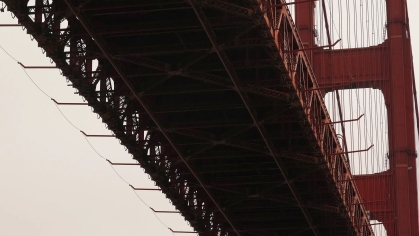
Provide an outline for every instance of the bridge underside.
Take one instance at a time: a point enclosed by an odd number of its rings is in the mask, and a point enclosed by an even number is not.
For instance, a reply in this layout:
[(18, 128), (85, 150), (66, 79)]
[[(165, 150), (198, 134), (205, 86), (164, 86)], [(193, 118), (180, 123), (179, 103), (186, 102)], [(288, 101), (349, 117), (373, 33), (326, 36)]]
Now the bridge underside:
[[(4, 0), (8, 7), (65, 75), (115, 134), (197, 232), (203, 235), (353, 235), (367, 232), (365, 221), (353, 223), (355, 218), (366, 219), (362, 211), (357, 217), (352, 203), (346, 201), (342, 195), (350, 180), (338, 182), (334, 174), (340, 172), (339, 176), (349, 175), (345, 169), (337, 170), (338, 155), (333, 155), (326, 161), (320, 144), (302, 105), (286, 61), (278, 51), (257, 1), (238, 0), (228, 2), (237, 6), (212, 4), (221, 1), (199, 1), (202, 5), (179, 0), (127, 1), (77, 1), (73, 0), (37, 1), (37, 7), (26, 5), (26, 1)], [(68, 27), (60, 29), (60, 21), (67, 19)], [(98, 59), (98, 69), (92, 67), (94, 59)], [(333, 135), (322, 130), (324, 136)], [(328, 119), (322, 116), (317, 122)], [(283, 30), (291, 33), (288, 27)]]

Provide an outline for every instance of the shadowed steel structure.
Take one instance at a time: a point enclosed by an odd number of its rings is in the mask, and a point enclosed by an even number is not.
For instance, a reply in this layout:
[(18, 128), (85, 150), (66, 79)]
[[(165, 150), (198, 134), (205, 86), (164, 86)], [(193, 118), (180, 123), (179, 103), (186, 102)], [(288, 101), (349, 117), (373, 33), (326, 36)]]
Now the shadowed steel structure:
[[(36, 0), (2, 0), (19, 22), (36, 41), (108, 127), (151, 177), (199, 235), (375, 235), (369, 220), (378, 220), (384, 224), (388, 235), (411, 236), (418, 235), (415, 134), (414, 125), (413, 72), (406, 2), (402, 0), (387, 0), (387, 40), (375, 47), (333, 50), (331, 38), (326, 46), (318, 46), (315, 41), (314, 6), (325, 2), (301, 0), (287, 3), (281, 0)], [(342, 143), (334, 127), (344, 122), (331, 120), (324, 101), (324, 94), (338, 88), (362, 88), (374, 87), (383, 91), (388, 113), (390, 167), (387, 171), (369, 175), (352, 175), (347, 154), (370, 150), (371, 146), (361, 150), (348, 150), (344, 127)], [(379, 61), (381, 66), (365, 74), (361, 67), (372, 60)], [(342, 66), (352, 60), (350, 78)], [(373, 194), (368, 186), (378, 186), (382, 194)], [(289, 7), (295, 6), (295, 25)], [(375, 196), (388, 195), (383, 202)], [(325, 12), (326, 29), (330, 29)]]

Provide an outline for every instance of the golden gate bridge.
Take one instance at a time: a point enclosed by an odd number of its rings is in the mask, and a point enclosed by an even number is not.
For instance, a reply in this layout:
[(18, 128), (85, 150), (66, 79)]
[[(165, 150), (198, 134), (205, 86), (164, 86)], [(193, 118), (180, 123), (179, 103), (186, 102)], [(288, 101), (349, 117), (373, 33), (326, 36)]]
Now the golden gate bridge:
[[(350, 1), (346, 0), (327, 1), (298, 0), (294, 1), (266, 0), (173, 0), (149, 1), (3, 0), (8, 9), (46, 53), (78, 92), (87, 102), (83, 104), (55, 101), (59, 105), (89, 105), (146, 171), (176, 208), (200, 235), (374, 235), (374, 225), (383, 225), (387, 235), (418, 235), (416, 166), (417, 110), (407, 5), (403, 0)], [(20, 64), (27, 69), (43, 67)], [(109, 160), (112, 165), (128, 165), (128, 163), (115, 163)], [(89, 138), (101, 135), (83, 133)], [(136, 191), (148, 190), (133, 186)]]

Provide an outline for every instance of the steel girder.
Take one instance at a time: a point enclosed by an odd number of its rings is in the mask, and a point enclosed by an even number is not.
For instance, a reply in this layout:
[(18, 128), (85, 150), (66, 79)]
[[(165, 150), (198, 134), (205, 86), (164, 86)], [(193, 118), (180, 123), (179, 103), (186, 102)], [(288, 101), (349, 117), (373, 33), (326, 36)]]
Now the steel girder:
[[(269, 1), (193, 1), (155, 1), (148, 3), (137, 1), (116, 2), (112, 1), (78, 1), (72, 0), (37, 1), (38, 6), (27, 6), (25, 1), (4, 0), (8, 7), (51, 59), (99, 115), (120, 141), (141, 165), (194, 228), (203, 235), (271, 235), (278, 232), (282, 235), (297, 233), (308, 234), (341, 234), (372, 235), (362, 204), (355, 204), (358, 194), (349, 171), (348, 163), (343, 155), (336, 155), (341, 149), (332, 125), (317, 125), (330, 121), (319, 91), (306, 91), (318, 86), (304, 52), (286, 52), (303, 47), (286, 7), (274, 11), (268, 10)], [(129, 27), (111, 36), (94, 29), (102, 24), (112, 24), (109, 29), (141, 20), (150, 31), (159, 24), (161, 32), (140, 35)], [(190, 23), (174, 18), (170, 25), (196, 25), (192, 30), (178, 31), (164, 25), (164, 16), (173, 16), (185, 13)], [(290, 217), (262, 214), (272, 207), (283, 213), (290, 212)], [(166, 109), (156, 113), (164, 104), (173, 104), (173, 113)], [(132, 55), (122, 50), (136, 47)], [(62, 27), (62, 20), (68, 20), (68, 27)], [(230, 26), (229, 32), (216, 27)], [(98, 61), (98, 68), (93, 68), (93, 59)], [(251, 60), (262, 62), (257, 67)], [(173, 52), (164, 53), (173, 45)], [(294, 225), (288, 229), (280, 225)], [(228, 23), (222, 19), (235, 19)], [(185, 110), (179, 107), (194, 107)]]

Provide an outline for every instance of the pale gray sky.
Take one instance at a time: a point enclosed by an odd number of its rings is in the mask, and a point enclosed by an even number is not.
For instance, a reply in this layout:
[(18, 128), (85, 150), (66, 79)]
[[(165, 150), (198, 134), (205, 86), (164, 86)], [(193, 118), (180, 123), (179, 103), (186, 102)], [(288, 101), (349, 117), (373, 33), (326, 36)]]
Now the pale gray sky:
[[(18, 64), (0, 50), (0, 106), (2, 110), (0, 114), (0, 235), (63, 236), (76, 236), (152, 235), (167, 236), (172, 234), (137, 197), (130, 187), (118, 177), (109, 165), (94, 152), (83, 136), (65, 120), (52, 101), (36, 88)], [(2, 27), (0, 31), (0, 45), (19, 61), (27, 65), (50, 65), (49, 61), (21, 27), (9, 28)], [(29, 74), (39, 87), (58, 101), (67, 102), (82, 102), (81, 99), (60, 75), (58, 70), (28, 70)], [(86, 133), (97, 134), (110, 134), (87, 106), (61, 107), (61, 110), (71, 122)], [(90, 138), (89, 140), (101, 155), (113, 161), (130, 162), (131, 158), (114, 138)], [(128, 167), (114, 167), (123, 177), (133, 185), (139, 187), (152, 187), (153, 184), (138, 166)], [(412, 10), (419, 9), (419, 0), (408, 0), (414, 55), (419, 59), (419, 16)], [(161, 193), (153, 192), (136, 192), (150, 206), (159, 210), (170, 210), (174, 209)], [(176, 230), (192, 230), (177, 213), (158, 215), (163, 223)], [(9, 12), (0, 13), (0, 24), (17, 23), (11, 17)], [(415, 59), (416, 71), (419, 74), (419, 60)]]
[[(110, 165), (96, 154), (85, 140), (84, 136), (66, 121), (52, 101), (35, 87), (18, 64), (0, 50), (0, 131), (0, 148), (1, 152), (0, 165), (0, 235), (63, 236), (83, 236), (100, 235), (104, 236), (125, 235), (173, 235), (170, 231), (160, 223), (147, 207), (139, 200), (130, 187), (115, 174)], [(31, 41), (29, 35), (19, 27), (9, 28), (0, 28), (0, 45), (19, 61), (26, 65), (50, 65), (49, 61), (37, 46), (36, 41)], [(67, 102), (82, 102), (81, 97), (74, 94), (75, 90), (67, 85), (66, 81), (55, 68), (51, 70), (26, 70), (39, 87), (58, 101)], [(62, 111), (74, 125), (89, 134), (106, 134), (110, 133), (88, 106), (60, 106)], [(100, 154), (114, 162), (133, 162), (131, 158), (115, 138), (91, 138), (90, 141)], [(135, 187), (154, 187), (152, 183), (139, 166), (117, 167), (114, 168)], [(157, 210), (175, 210), (162, 194), (156, 191), (144, 192), (137, 192), (146, 203)], [(175, 230), (191, 230), (179, 214), (161, 214), (159, 219)], [(0, 24), (17, 23), (8, 12), (0, 13)]]

